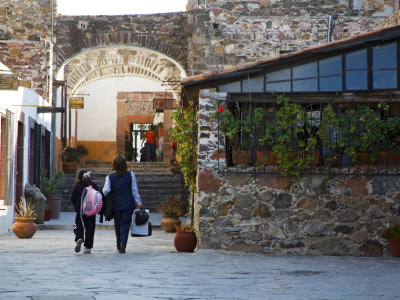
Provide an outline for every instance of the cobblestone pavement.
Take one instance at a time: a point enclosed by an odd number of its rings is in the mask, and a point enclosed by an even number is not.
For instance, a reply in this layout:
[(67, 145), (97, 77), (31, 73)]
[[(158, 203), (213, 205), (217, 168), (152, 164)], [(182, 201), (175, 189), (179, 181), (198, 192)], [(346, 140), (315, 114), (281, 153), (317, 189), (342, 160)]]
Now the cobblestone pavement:
[(389, 257), (370, 258), (315, 256), (277, 256), (216, 250), (200, 250), (193, 253), (177, 253), (173, 245), (174, 234), (168, 234), (156, 229), (152, 237), (140, 238), (129, 238), (126, 254), (120, 254), (116, 252), (114, 230), (96, 230), (94, 250), (92, 254), (74, 254), (74, 237), (71, 230), (38, 230), (32, 239), (19, 239), (11, 232), (0, 237), (0, 299), (55, 299), (59, 300), (76, 299), (212, 299), (380, 299), (400, 299), (400, 259)]

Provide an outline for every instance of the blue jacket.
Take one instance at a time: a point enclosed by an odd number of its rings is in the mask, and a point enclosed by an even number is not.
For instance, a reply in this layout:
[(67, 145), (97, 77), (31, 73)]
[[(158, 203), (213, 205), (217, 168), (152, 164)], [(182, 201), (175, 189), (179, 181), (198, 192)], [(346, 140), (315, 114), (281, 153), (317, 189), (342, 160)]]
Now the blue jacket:
[(122, 176), (117, 176), (114, 172), (108, 175), (107, 175), (104, 187), (103, 188), (103, 193), (106, 197), (111, 190), (114, 192), (114, 200), (115, 198), (114, 209), (115, 211), (128, 210), (133, 210), (136, 208), (136, 204), (139, 205), (141, 204), (140, 196), (139, 195), (135, 176), (133, 172), (127, 172)]

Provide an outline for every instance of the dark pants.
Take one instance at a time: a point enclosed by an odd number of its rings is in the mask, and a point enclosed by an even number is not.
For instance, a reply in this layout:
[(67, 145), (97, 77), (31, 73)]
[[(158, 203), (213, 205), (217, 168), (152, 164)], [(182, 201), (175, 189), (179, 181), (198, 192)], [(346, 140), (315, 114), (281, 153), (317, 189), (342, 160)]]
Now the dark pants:
[(88, 248), (89, 249), (93, 248), (94, 237), (96, 221), (96, 215), (92, 216), (82, 215), (82, 217), (84, 224), (82, 224), (81, 216), (80, 213), (76, 213), (74, 233), (75, 233), (75, 242), (77, 242), (79, 238), (80, 239), (84, 240), (84, 247)]
[(150, 143), (145, 143), (145, 149), (146, 157), (146, 161), (155, 161), (156, 157), (156, 144)]
[(130, 226), (131, 226), (132, 220), (133, 210), (123, 210), (121, 211), (114, 211), (114, 221), (117, 247), (119, 250), (121, 245), (125, 245), (126, 246), (128, 238)]

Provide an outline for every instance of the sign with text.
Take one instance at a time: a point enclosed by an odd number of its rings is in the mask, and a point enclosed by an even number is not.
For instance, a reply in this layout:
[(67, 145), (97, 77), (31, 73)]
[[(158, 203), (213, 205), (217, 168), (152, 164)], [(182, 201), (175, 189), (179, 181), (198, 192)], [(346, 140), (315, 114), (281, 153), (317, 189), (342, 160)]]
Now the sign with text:
[(153, 108), (157, 110), (171, 109), (175, 109), (177, 108), (177, 104), (175, 99), (153, 99)]
[(18, 82), (18, 75), (16, 74), (0, 74), (0, 90), (18, 90), (19, 83)]
[(84, 107), (84, 97), (71, 97), (69, 101), (69, 108), (72, 109), (83, 109)]

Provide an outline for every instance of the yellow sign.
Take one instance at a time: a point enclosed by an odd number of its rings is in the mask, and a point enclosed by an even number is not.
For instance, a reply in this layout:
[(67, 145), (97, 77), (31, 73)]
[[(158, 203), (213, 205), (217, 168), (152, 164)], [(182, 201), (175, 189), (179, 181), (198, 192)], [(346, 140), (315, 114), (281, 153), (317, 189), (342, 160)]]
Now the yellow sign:
[(84, 107), (84, 97), (71, 97), (69, 101), (69, 108), (72, 109), (83, 109)]
[(0, 90), (18, 90), (18, 78), (17, 74), (0, 74)]

